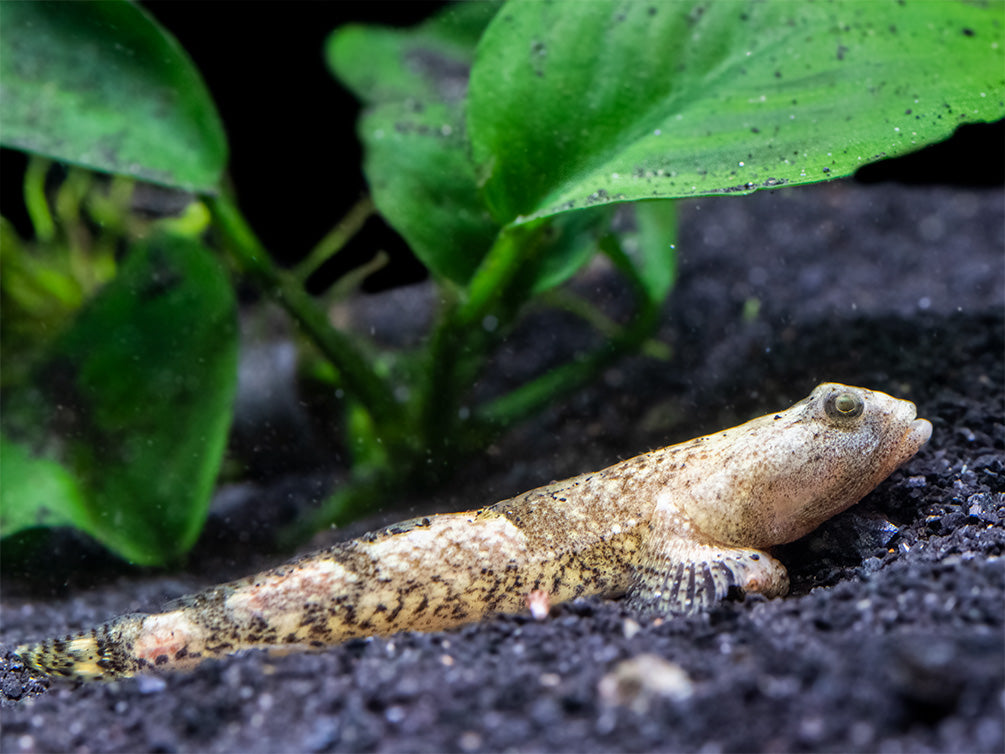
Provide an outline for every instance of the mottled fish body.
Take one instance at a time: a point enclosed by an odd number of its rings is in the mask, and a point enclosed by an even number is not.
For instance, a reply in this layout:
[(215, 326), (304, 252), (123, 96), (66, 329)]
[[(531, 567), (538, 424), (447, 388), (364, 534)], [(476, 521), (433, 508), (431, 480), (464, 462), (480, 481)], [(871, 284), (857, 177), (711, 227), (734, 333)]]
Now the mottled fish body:
[(177, 600), (156, 614), (129, 614), (77, 635), (19, 647), (17, 653), (31, 668), (47, 674), (82, 679), (121, 677), (159, 667), (180, 668), (246, 648), (319, 648), (352, 638), (408, 630), (434, 631), (478, 620), (490, 614), (525, 611), (529, 599), (554, 604), (586, 595), (624, 596), (640, 611), (665, 615), (695, 613), (723, 598), (731, 587), (775, 597), (788, 591), (787, 571), (764, 549), (797, 539), (862, 498), (929, 440), (931, 423), (917, 418), (914, 404), (879, 392), (827, 382), (792, 407), (720, 432), (636, 456), (600, 471), (550, 484), (477, 511), (416, 518), (302, 557), (287, 564)]

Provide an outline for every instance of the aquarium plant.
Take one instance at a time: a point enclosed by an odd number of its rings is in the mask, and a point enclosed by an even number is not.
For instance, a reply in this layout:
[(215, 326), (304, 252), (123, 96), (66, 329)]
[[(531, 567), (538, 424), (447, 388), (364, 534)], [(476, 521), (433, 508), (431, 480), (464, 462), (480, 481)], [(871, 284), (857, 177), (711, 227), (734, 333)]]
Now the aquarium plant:
[[(861, 166), (945, 139), (962, 123), (998, 120), (1005, 114), (1002, 2), (643, 2), (635, 1), (458, 3), (410, 30), (354, 25), (333, 30), (325, 52), (331, 71), (364, 104), (358, 126), (370, 194), (297, 269), (284, 269), (258, 239), (227, 179), (227, 142), (222, 122), (194, 64), (172, 36), (137, 4), (83, 1), (74, 3), (0, 2), (0, 143), (32, 155), (22, 186), (34, 233), (22, 239), (8, 221), (0, 221), (3, 321), (0, 529), (4, 538), (41, 527), (76, 526), (131, 563), (153, 565), (175, 562), (199, 536), (225, 452), (237, 374), (236, 285), (249, 283), (288, 313), (340, 404), (351, 467), (347, 479), (297, 531), (304, 533), (366, 513), (407, 486), (434, 482), (506, 428), (586, 384), (615, 358), (640, 348), (662, 353), (649, 339), (675, 278), (675, 200), (821, 182), (849, 175)], [(431, 332), (417, 349), (382, 350), (363, 333), (339, 330), (326, 317), (324, 292), (307, 292), (305, 277), (336, 252), (371, 206), (403, 237), (428, 271), (440, 302)], [(604, 255), (635, 292), (634, 315), (620, 322), (607, 321), (567, 291), (558, 300), (591, 318), (604, 337), (600, 347), (502, 394), (476, 400), (471, 388), (528, 303), (549, 297), (598, 254)], [(137, 195), (152, 185), (172, 189), (178, 211), (153, 219), (136, 211)], [(64, 166), (54, 182), (51, 160)]]

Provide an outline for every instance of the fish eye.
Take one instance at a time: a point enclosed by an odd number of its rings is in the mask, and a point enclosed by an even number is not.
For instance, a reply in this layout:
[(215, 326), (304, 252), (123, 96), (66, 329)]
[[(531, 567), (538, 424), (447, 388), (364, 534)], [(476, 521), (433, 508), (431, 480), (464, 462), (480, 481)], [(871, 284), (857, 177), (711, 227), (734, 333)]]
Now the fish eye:
[(848, 419), (857, 417), (862, 414), (864, 407), (864, 402), (857, 394), (847, 391), (832, 394), (825, 400), (825, 411), (831, 418), (838, 419)]

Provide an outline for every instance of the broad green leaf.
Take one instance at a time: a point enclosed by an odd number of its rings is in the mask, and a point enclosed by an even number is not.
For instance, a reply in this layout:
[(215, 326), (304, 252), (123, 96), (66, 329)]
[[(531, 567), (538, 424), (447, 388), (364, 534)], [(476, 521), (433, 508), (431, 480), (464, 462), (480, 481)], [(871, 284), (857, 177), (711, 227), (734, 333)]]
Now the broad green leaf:
[(493, 19), (482, 38), (470, 78), (467, 127), (488, 201), (499, 223), (517, 222), (610, 202), (729, 193), (820, 181), (849, 174), (866, 162), (905, 153), (949, 136), (959, 123), (994, 120), (1005, 116), (1005, 47), (1002, 2), (974, 3), (870, 0), (866, 2), (746, 2), (650, 3), (616, 0), (564, 3), (511, 0)]
[[(427, 22), (409, 31), (366, 26), (347, 26), (330, 36), (326, 50), (332, 71), (369, 106), (360, 120), (359, 133), (365, 148), (364, 169), (377, 207), (386, 220), (406, 239), (417, 256), (434, 274), (463, 285), (468, 282), (497, 238), (502, 227), (492, 218), (480, 194), (465, 132), (464, 105), (468, 73), (479, 36), (496, 11), (498, 3), (466, 3), (451, 6)], [(574, 273), (592, 254), (606, 213), (594, 213), (557, 222), (539, 237), (535, 256), (520, 270), (525, 290), (538, 292), (557, 285)]]
[(187, 190), (215, 192), (228, 157), (224, 132), (208, 92), (194, 66), (177, 42), (137, 5), (121, 0), (80, 0), (76, 2), (0, 2), (0, 122), (0, 144), (102, 171), (120, 174)]
[[(5, 439), (31, 451), (4, 455), (3, 534), (7, 536), (32, 523), (73, 522), (127, 560), (142, 564), (164, 564), (187, 550), (200, 532), (225, 445), (236, 382), (237, 341), (233, 292), (218, 260), (196, 240), (163, 235), (132, 250), (117, 275), (80, 314), (66, 333), (57, 338), (35, 377), (32, 388), (5, 400), (3, 419)], [(35, 472), (60, 495), (60, 513), (44, 514), (44, 496), (23, 494), (23, 485), (8, 488), (9, 463), (24, 476)]]
[(468, 75), (475, 48), (482, 32), (499, 7), (498, 2), (467, 2), (451, 5), (424, 23), (412, 29), (404, 30), (375, 26), (354, 24), (341, 27), (331, 34), (326, 43), (326, 55), (329, 66), (337, 78), (363, 102), (369, 104), (417, 99), (459, 102), (465, 95)]
[(34, 527), (72, 526), (86, 530), (90, 521), (83, 494), (77, 481), (69, 470), (58, 462), (32, 454), (29, 448), (8, 438), (0, 432), (0, 532), (6, 536)]
[(359, 136), (365, 147), (364, 169), (376, 205), (385, 219), (404, 237), (418, 257), (435, 275), (462, 284), (468, 280), (492, 244), (499, 230), (479, 195), (464, 128), (463, 107), (468, 73), (478, 38), (498, 7), (498, 3), (464, 3), (450, 6), (425, 23), (407, 31), (356, 25), (339, 28), (329, 38), (326, 49), (329, 64), (335, 75), (363, 101), (371, 105), (359, 120)]
[[(405, 238), (416, 255), (434, 274), (463, 285), (468, 282), (501, 231), (481, 199), (463, 131), (464, 125), (460, 107), (452, 103), (410, 102), (385, 103), (371, 108), (360, 118), (359, 133), (365, 147), (364, 168), (374, 200), (386, 220)], [(589, 259), (596, 247), (597, 234), (603, 230), (608, 212), (606, 207), (553, 220), (535, 256), (521, 272), (525, 278), (534, 277), (526, 286), (536, 293), (562, 283)]]
[(419, 259), (436, 275), (462, 284), (466, 282), (492, 244), (499, 229), (480, 197), (468, 152), (460, 106), (454, 103), (402, 101), (382, 104), (371, 108), (360, 118), (359, 135), (365, 147), (364, 168), (375, 204), (383, 216), (406, 240)]

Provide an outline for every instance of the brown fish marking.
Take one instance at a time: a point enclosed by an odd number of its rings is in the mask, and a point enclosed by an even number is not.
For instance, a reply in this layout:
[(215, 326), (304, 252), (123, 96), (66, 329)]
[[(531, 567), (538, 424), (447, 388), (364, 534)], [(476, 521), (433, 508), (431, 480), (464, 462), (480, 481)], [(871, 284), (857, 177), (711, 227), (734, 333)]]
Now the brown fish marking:
[(930, 439), (931, 423), (917, 418), (914, 404), (874, 391), (827, 382), (790, 408), (711, 435), (643, 454), (598, 471), (550, 484), (477, 511), (426, 517), (388, 527), (248, 578), (214, 587), (171, 603), (161, 614), (128, 614), (88, 632), (17, 648), (27, 665), (46, 674), (83, 679), (128, 676), (154, 667), (187, 667), (209, 658), (252, 647), (292, 648), (326, 646), (354, 637), (408, 630), (439, 630), (499, 613), (538, 609), (584, 595), (623, 596), (639, 611), (663, 615), (692, 613), (708, 608), (734, 587), (775, 598), (788, 590), (787, 570), (764, 549), (797, 539), (862, 498)]

